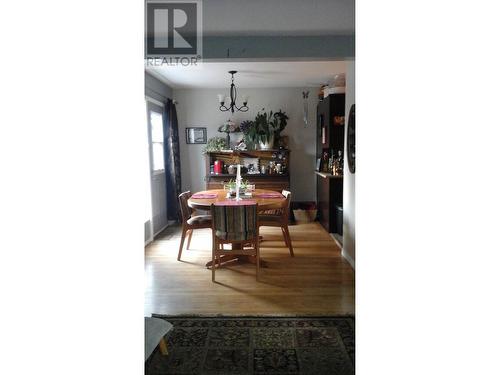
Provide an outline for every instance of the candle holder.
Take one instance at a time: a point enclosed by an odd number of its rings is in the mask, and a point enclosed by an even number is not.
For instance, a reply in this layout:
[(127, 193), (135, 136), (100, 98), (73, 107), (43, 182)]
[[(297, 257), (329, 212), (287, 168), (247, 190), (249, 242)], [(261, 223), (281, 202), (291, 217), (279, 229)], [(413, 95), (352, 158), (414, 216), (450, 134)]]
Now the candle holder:
[(241, 184), (242, 179), (241, 176), (241, 166), (239, 163), (237, 166), (236, 185), (236, 199), (237, 201), (241, 200), (240, 194)]

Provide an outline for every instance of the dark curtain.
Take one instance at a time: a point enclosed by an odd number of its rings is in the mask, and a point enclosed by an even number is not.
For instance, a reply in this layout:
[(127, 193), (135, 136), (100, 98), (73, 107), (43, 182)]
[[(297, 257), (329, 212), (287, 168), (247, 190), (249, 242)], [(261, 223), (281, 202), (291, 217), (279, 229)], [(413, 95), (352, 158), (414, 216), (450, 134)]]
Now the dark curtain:
[(175, 105), (171, 99), (168, 99), (165, 106), (163, 130), (164, 138), (164, 149), (165, 169), (166, 183), (167, 205), (167, 215), (169, 220), (179, 221), (179, 209), (178, 196), (181, 192), (180, 155), (179, 142), (178, 125), (176, 109)]

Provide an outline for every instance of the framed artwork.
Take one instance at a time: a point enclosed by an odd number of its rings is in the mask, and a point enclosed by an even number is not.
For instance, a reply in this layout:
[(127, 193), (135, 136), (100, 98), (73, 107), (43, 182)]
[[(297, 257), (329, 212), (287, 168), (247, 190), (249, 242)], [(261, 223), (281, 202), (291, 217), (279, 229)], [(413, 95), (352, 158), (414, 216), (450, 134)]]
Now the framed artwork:
[(206, 144), (207, 142), (207, 132), (205, 127), (190, 127), (186, 128), (186, 143), (189, 144)]
[(252, 173), (258, 174), (259, 172), (259, 158), (243, 158), (242, 162), (241, 162), (247, 169), (247, 173), (254, 174)]

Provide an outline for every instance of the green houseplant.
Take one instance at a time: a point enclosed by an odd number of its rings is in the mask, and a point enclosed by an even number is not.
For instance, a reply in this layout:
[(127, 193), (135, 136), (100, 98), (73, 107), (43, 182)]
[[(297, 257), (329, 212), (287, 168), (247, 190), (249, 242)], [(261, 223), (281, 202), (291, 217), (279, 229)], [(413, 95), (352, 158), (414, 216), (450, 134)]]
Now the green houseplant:
[[(230, 181), (225, 184), (224, 183), (224, 188), (227, 190), (231, 192), (234, 192), (236, 188), (236, 181), (232, 179), (230, 179)], [(240, 191), (245, 192), (250, 184), (249, 180), (242, 180), (241, 183), (240, 187)]]
[(254, 133), (253, 129), (254, 127), (254, 122), (249, 120), (245, 120), (240, 123), (240, 130), (243, 134), (243, 138), (246, 145), (249, 150), (255, 148)]
[(274, 142), (276, 138), (279, 138), (281, 132), (286, 126), (289, 118), (285, 112), (280, 111), (273, 113), (273, 111), (267, 112), (266, 113), (263, 107), (262, 112), (258, 112), (254, 121), (245, 121), (240, 125), (240, 129), (244, 132), (245, 138), (255, 144), (259, 144), (261, 149), (270, 149), (274, 147)]
[(203, 149), (203, 153), (214, 152), (216, 152), (225, 149), (226, 145), (226, 140), (222, 137), (213, 137), (208, 139), (207, 144)]

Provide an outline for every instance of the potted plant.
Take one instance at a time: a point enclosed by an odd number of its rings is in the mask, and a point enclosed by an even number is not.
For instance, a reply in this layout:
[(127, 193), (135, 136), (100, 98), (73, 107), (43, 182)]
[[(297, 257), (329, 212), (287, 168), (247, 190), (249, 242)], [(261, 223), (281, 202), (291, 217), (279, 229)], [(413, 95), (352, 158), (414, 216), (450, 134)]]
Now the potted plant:
[(279, 139), (281, 133), (286, 126), (288, 121), (288, 116), (281, 109), (277, 112), (270, 111), (269, 113), (265, 112), (263, 107), (261, 112), (259, 111), (254, 121), (245, 120), (240, 123), (240, 131), (242, 132), (247, 144), (259, 145), (261, 150), (268, 150), (273, 148), (275, 140)]
[(255, 147), (255, 143), (254, 139), (255, 133), (253, 130), (254, 126), (255, 125), (253, 121), (247, 120), (245, 120), (241, 122), (239, 127), (241, 132), (243, 133), (243, 137), (244, 141), (245, 144), (248, 149), (254, 149)]
[(240, 130), (244, 133), (247, 140), (249, 140), (255, 144), (259, 144), (260, 149), (272, 149), (274, 146), (275, 139), (279, 138), (281, 131), (286, 127), (288, 118), (289, 118), (285, 113), (281, 111), (273, 113), (273, 110), (267, 113), (262, 108), (262, 112), (258, 112), (254, 121), (245, 121), (240, 124)]
[[(281, 133), (285, 128), (287, 124), (289, 117), (280, 109), (279, 111), (273, 114), (272, 115), (272, 110), (270, 117), (272, 117), (271, 123), (273, 128), (276, 129), (275, 132), (275, 139), (277, 142), (280, 138)], [(271, 148), (274, 147), (274, 144), (271, 144)]]
[(214, 152), (220, 151), (224, 149), (226, 146), (226, 140), (222, 137), (213, 137), (208, 139), (207, 144), (203, 149), (203, 153)]
[[(236, 191), (236, 181), (232, 179), (230, 181), (224, 184), (224, 190), (228, 190), (231, 195), (235, 195)], [(242, 194), (246, 193), (250, 186), (251, 186), (248, 180), (243, 180), (241, 181), (240, 190), (240, 194)]]
[(277, 128), (276, 129), (275, 124), (273, 121), (273, 113), (271, 110), (269, 113), (263, 112), (258, 112), (255, 119), (256, 137), (256, 141), (258, 142), (260, 149), (272, 149), (274, 144), (274, 139)]

